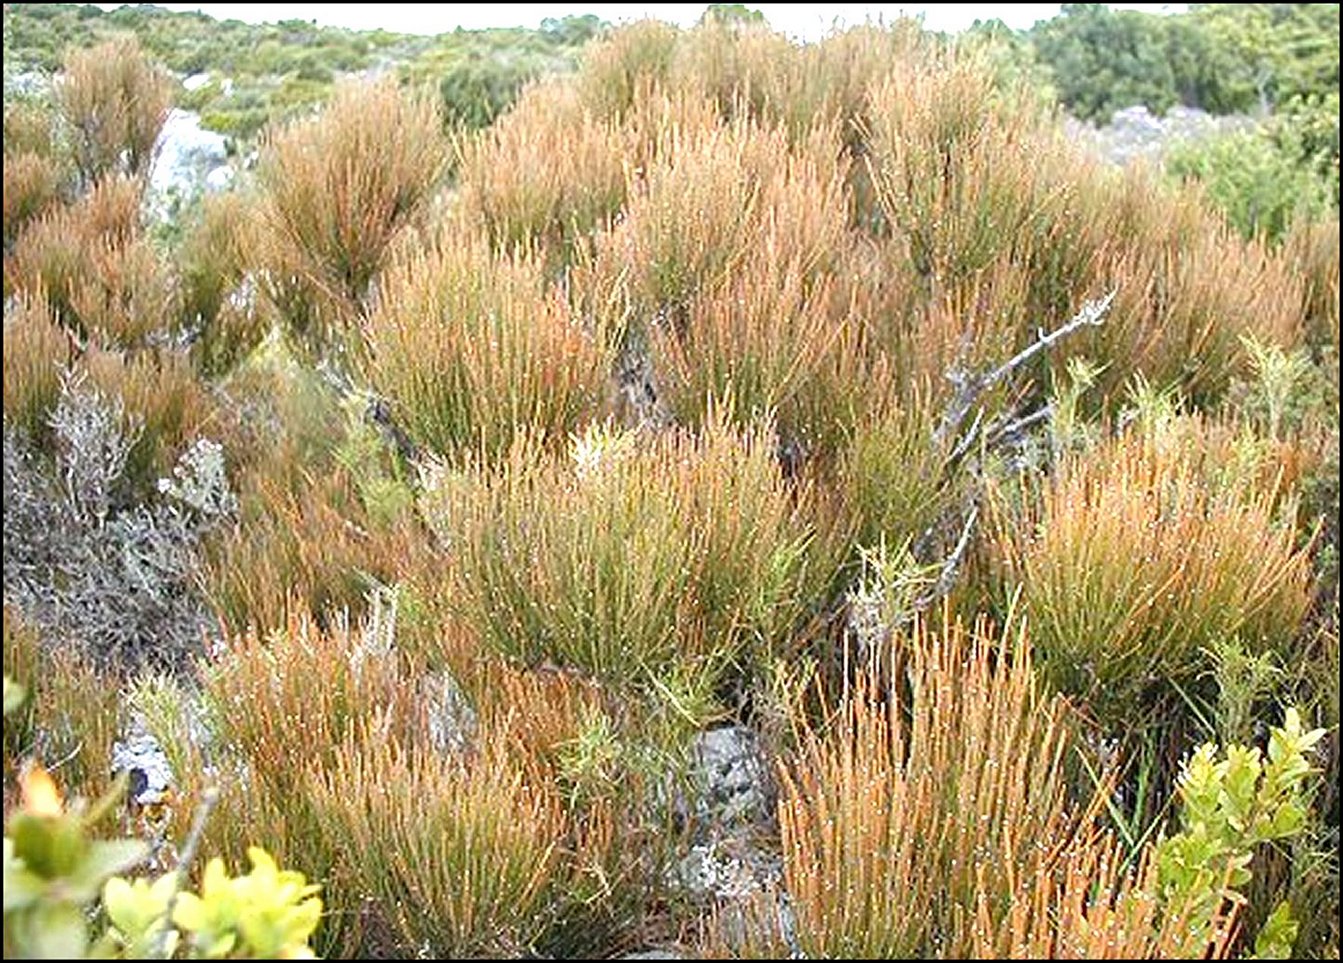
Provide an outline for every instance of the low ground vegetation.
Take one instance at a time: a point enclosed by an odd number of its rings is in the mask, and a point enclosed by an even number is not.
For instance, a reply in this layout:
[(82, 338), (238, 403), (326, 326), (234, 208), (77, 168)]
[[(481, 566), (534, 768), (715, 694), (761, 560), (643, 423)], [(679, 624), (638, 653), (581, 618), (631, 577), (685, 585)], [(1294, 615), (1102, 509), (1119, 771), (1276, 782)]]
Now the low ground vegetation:
[[(6, 955), (58, 951), (119, 955), (608, 956), (656, 945), (689, 956), (1336, 957), (1338, 949), (1338, 225), (1335, 200), (1275, 210), (1272, 231), (1222, 213), (1216, 190), (1104, 164), (1063, 137), (1057, 109), (979, 37), (955, 43), (908, 22), (856, 28), (801, 47), (727, 7), (690, 31), (643, 22), (597, 36), (568, 73), (520, 82), (488, 116), (456, 117), (414, 75), (342, 81), (318, 110), (265, 127), (256, 164), (167, 235), (146, 226), (147, 150), (166, 108), (162, 51), (124, 38), (66, 53), (58, 97), (5, 102), (4, 569)], [(690, 798), (702, 736), (729, 728), (760, 746), (763, 817), (735, 836)], [(751, 853), (752, 883), (699, 891), (685, 884), (686, 859), (712, 843)], [(359, 66), (388, 38), (342, 35)], [(549, 28), (576, 50), (595, 24)], [(127, 747), (153, 743), (162, 761), (126, 764)]]

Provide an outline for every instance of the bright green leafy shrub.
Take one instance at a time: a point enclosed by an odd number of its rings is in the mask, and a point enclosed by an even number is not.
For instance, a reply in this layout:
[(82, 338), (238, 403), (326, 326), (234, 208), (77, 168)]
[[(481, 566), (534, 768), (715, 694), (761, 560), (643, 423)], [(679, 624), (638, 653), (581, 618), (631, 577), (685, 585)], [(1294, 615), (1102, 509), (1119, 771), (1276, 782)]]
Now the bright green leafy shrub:
[(4, 941), (6, 957), (82, 957), (90, 947), (83, 908), (96, 899), (106, 879), (137, 864), (148, 852), (145, 844), (136, 840), (99, 841), (89, 838), (89, 829), (120, 795), (119, 791), (110, 792), (89, 815), (76, 809), (67, 810), (51, 777), (40, 766), (31, 768), (21, 777), (22, 807), (8, 815), (4, 845)]
[[(178, 889), (177, 873), (169, 872), (152, 881), (111, 877), (103, 887), (103, 907), (111, 924), (102, 944), (127, 959), (172, 955), (183, 933), (188, 934), (187, 949), (191, 958), (215, 959), (222, 958), (290, 959), (314, 957), (308, 942), (321, 917), (322, 902), (315, 894), (320, 886), (306, 883), (303, 873), (280, 870), (265, 850), (253, 847), (248, 850), (254, 869), (247, 875), (230, 879), (220, 858), (212, 859), (205, 869), (200, 895)], [(180, 929), (169, 929), (169, 912), (172, 924)]]
[[(1215, 744), (1200, 745), (1183, 767), (1179, 784), (1180, 832), (1156, 844), (1159, 896), (1166, 906), (1184, 908), (1187, 924), (1195, 938), (1209, 927), (1225, 900), (1244, 901), (1241, 893), (1251, 877), (1250, 865), (1257, 845), (1298, 835), (1305, 826), (1308, 806), (1306, 779), (1313, 771), (1306, 754), (1325, 736), (1325, 729), (1303, 730), (1299, 710), (1288, 708), (1282, 726), (1272, 729), (1266, 759), (1259, 748), (1229, 745), (1220, 759)], [(1296, 932), (1286, 902), (1276, 907), (1255, 944), (1256, 953), (1288, 955)]]

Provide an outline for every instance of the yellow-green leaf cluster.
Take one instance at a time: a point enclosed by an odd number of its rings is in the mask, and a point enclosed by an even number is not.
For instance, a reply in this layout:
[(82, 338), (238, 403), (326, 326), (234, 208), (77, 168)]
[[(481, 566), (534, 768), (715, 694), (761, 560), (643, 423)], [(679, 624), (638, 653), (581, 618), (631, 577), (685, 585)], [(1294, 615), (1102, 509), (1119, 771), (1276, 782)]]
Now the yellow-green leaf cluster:
[[(1257, 844), (1289, 838), (1304, 828), (1308, 802), (1304, 797), (1304, 781), (1313, 771), (1305, 755), (1325, 734), (1324, 728), (1304, 731), (1298, 709), (1287, 708), (1283, 726), (1272, 731), (1266, 761), (1258, 747), (1228, 746), (1221, 760), (1213, 743), (1198, 747), (1184, 767), (1178, 788), (1182, 831), (1157, 845), (1159, 898), (1168, 906), (1187, 906), (1193, 911), (1189, 926), (1206, 928), (1224, 901), (1243, 902), (1241, 891), (1251, 879), (1250, 864)], [(1275, 909), (1265, 943), (1279, 945), (1292, 930), (1290, 908)]]
[(205, 870), (200, 893), (180, 892), (172, 918), (174, 923), (190, 933), (193, 955), (204, 958), (221, 958), (241, 954), (257, 958), (312, 958), (308, 942), (320, 918), (322, 907), (317, 884), (308, 884), (303, 874), (292, 870), (279, 870), (272, 856), (257, 846), (247, 850), (254, 869), (247, 875), (230, 879), (220, 858), (211, 859)]

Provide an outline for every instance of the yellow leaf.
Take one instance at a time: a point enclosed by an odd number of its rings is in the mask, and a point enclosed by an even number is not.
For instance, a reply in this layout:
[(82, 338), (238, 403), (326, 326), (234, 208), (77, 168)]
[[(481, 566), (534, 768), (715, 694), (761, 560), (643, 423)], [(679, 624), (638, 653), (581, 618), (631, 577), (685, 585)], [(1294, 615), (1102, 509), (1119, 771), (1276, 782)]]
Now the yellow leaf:
[(204, 928), (207, 919), (204, 903), (200, 898), (193, 893), (185, 891), (178, 894), (178, 898), (172, 916), (172, 921), (179, 926), (190, 931), (194, 931)]
[(63, 813), (63, 802), (58, 788), (48, 772), (39, 763), (34, 763), (19, 777), (23, 809), (33, 815), (55, 817)]

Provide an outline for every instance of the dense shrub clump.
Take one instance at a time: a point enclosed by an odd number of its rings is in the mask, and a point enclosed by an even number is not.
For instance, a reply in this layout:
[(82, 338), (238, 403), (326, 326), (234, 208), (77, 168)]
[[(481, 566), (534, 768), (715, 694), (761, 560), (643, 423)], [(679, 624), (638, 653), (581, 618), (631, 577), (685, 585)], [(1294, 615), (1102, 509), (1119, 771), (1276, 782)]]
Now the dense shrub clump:
[[(1020, 49), (984, 35), (959, 43), (902, 20), (796, 45), (737, 5), (715, 5), (692, 31), (648, 21), (606, 32), (590, 19), (549, 22), (508, 72), (393, 35), (336, 35), (294, 20), (266, 29), (252, 54), (282, 73), (279, 110), (232, 183), (165, 226), (145, 219), (147, 175), (169, 97), (158, 60), (206, 74), (190, 103), (220, 107), (213, 45), (177, 50), (202, 22), (136, 9), (117, 23), (161, 22), (161, 37), (70, 51), (52, 97), (5, 105), (4, 529), (5, 672), (32, 695), (6, 723), (6, 952), (26, 945), (43, 913), (64, 919), (46, 938), (87, 936), (86, 907), (111, 921), (99, 949), (133, 951), (170, 922), (187, 952), (315, 951), (330, 956), (615, 956), (653, 944), (691, 955), (1131, 956), (1337, 955), (1337, 813), (1338, 225), (1286, 154), (1264, 152), (1254, 200), (1215, 147), (1190, 159), (1204, 185), (1106, 166), (1066, 140)], [(129, 755), (128, 841), (73, 890), (40, 856), (33, 827), (95, 829), (57, 794), (102, 796)], [(1040, 37), (1068, 48), (1109, 15), (1071, 8)], [(407, 76), (339, 77), (411, 47), (424, 56)], [(71, 11), (41, 7), (18, 16), (70, 33)], [(247, 892), (237, 915), (211, 923), (223, 894)], [(265, 111), (256, 90), (238, 89), (237, 112)], [(590, 39), (568, 77), (547, 73)], [(275, 927), (249, 929), (261, 895)], [(180, 868), (183, 910), (163, 902)], [(1120, 21), (1145, 44), (1147, 20)]]

